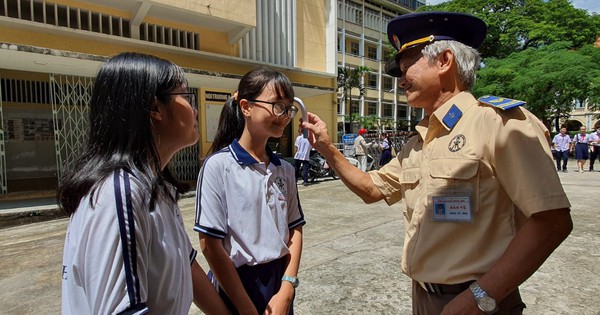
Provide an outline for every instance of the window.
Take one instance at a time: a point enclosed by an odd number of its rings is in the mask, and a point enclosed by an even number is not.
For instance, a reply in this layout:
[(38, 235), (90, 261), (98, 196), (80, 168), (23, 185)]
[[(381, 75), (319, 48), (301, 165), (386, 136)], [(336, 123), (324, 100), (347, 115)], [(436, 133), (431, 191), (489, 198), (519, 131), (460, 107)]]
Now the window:
[(88, 31), (110, 35), (130, 38), (129, 21), (120, 17), (70, 6), (61, 5), (46, 1), (5, 1), (0, 1), (0, 16), (18, 19), (60, 27), (66, 27), (71, 29)]
[(369, 88), (376, 89), (377, 87), (377, 74), (368, 73), (367, 83), (367, 87)]
[(404, 120), (407, 119), (408, 106), (405, 104), (398, 104), (397, 107), (397, 115), (396, 119), (400, 120)]
[(377, 115), (377, 102), (369, 102), (371, 101), (367, 102), (367, 115)]
[(359, 43), (354, 41), (350, 41), (350, 54), (359, 56)]
[(383, 108), (383, 117), (393, 117), (393, 104), (388, 103), (384, 103), (382, 104)]
[(384, 76), (383, 77), (383, 88), (385, 92), (393, 92), (394, 88), (393, 83), (394, 85), (394, 80), (392, 77)]
[(183, 30), (147, 23), (142, 23), (140, 26), (140, 39), (146, 41), (195, 50), (199, 50), (199, 33), (190, 32)]
[(360, 108), (359, 101), (357, 100), (352, 100), (350, 106), (350, 114), (355, 114), (353, 113), (359, 114), (360, 112)]
[(369, 46), (367, 46), (367, 57), (370, 59), (375, 60), (379, 59), (377, 57), (377, 47)]

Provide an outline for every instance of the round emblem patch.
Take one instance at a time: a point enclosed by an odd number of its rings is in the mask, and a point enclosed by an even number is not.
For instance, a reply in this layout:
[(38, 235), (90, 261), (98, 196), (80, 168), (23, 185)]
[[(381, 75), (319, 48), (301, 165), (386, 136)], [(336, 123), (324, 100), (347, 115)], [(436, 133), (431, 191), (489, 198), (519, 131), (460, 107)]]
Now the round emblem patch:
[(454, 152), (456, 152), (460, 150), (465, 146), (466, 142), (466, 138), (464, 135), (460, 134), (458, 135), (456, 135), (450, 142), (448, 147), (449, 151)]
[(281, 192), (282, 194), (287, 195), (287, 190), (286, 181), (282, 178), (281, 177), (277, 177), (275, 180), (275, 183)]

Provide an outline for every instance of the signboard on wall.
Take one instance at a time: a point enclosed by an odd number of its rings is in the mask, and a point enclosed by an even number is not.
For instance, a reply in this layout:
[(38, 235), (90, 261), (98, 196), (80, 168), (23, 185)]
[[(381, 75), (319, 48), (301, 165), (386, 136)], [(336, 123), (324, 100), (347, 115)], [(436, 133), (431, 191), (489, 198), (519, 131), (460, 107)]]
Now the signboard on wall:
[(206, 91), (204, 95), (205, 99), (206, 109), (205, 121), (206, 131), (206, 142), (212, 142), (215, 136), (218, 127), (219, 119), (222, 110), (225, 102), (231, 97), (231, 93), (227, 93), (210, 91)]

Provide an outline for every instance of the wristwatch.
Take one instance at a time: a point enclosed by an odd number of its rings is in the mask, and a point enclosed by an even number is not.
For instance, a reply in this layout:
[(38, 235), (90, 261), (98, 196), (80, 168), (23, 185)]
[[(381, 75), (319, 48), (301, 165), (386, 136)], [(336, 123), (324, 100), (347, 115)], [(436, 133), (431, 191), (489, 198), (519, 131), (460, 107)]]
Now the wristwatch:
[(498, 310), (498, 306), (496, 300), (490, 296), (474, 281), (469, 287), (475, 299), (480, 310), (487, 314), (493, 314)]
[(296, 277), (295, 277), (284, 275), (281, 280), (283, 281), (287, 281), (291, 283), (294, 288), (297, 288), (299, 285), (299, 279)]

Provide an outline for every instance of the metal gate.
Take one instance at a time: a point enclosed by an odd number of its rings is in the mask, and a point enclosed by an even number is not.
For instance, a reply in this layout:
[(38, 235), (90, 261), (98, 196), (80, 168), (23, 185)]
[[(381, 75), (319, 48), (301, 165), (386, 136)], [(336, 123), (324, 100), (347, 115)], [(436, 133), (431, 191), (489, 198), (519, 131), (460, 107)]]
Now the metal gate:
[[(89, 121), (89, 104), (92, 96), (93, 78), (52, 74), (50, 76), (52, 100), (52, 109), (54, 121), (54, 127), (57, 167), (58, 179), (62, 177), (65, 172), (83, 152), (88, 137)], [(180, 181), (196, 181), (199, 170), (199, 145), (194, 145), (186, 148), (177, 153), (169, 163), (171, 170)], [(191, 92), (198, 93), (197, 88), (190, 88)]]
[(57, 166), (57, 176), (60, 181), (65, 172), (83, 152), (88, 137), (89, 121), (89, 105), (91, 98), (93, 83), (93, 78), (54, 74), (50, 74), (50, 80), (52, 107), (52, 111), (54, 123), (55, 147)]
[[(173, 157), (169, 163), (169, 167), (170, 169), (178, 180), (186, 182), (195, 182), (198, 176), (200, 167), (199, 160), (199, 143), (188, 147), (181, 150)], [(189, 88), (189, 92), (192, 92), (198, 95), (198, 88)], [(196, 97), (194, 101), (198, 102), (198, 97)], [(198, 104), (194, 104), (197, 108)]]
[(4, 130), (4, 126), (3, 111), (2, 104), (3, 94), (2, 87), (0, 84), (0, 187), (0, 194), (7, 194), (7, 183), (6, 164), (5, 149)]

